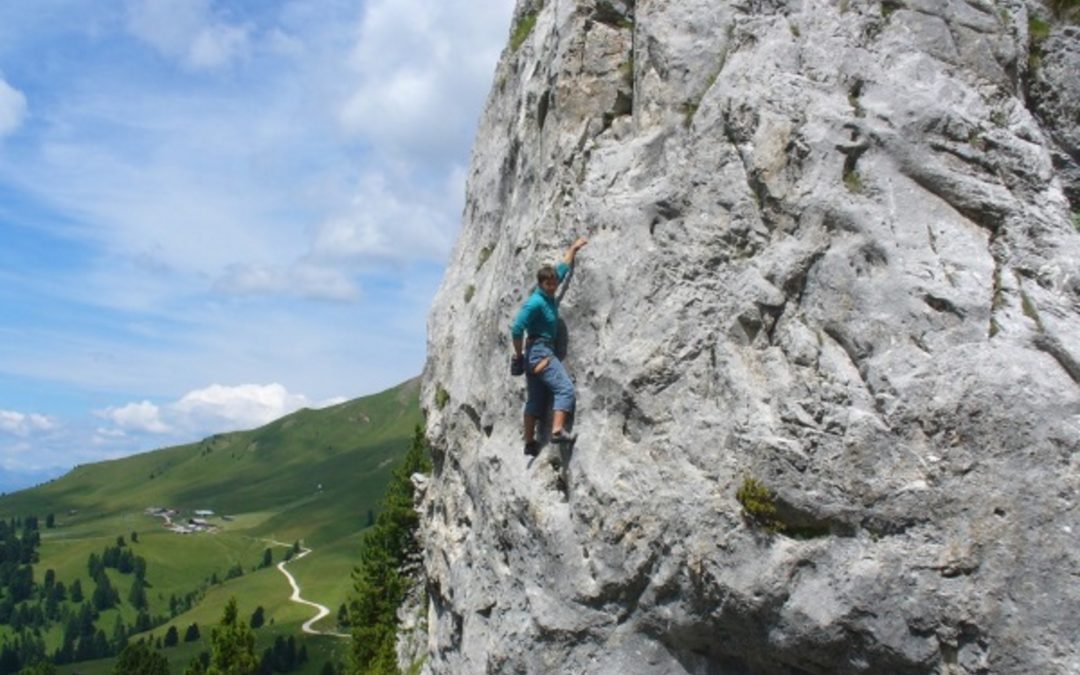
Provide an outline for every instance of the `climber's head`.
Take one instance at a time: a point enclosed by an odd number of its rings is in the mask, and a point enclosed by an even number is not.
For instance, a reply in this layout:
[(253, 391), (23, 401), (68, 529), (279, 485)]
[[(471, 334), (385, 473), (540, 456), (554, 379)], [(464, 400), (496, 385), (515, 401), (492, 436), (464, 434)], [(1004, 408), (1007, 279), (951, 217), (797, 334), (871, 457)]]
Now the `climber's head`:
[(537, 271), (537, 279), (538, 285), (547, 295), (554, 295), (558, 285), (558, 278), (556, 270), (552, 265), (544, 265)]

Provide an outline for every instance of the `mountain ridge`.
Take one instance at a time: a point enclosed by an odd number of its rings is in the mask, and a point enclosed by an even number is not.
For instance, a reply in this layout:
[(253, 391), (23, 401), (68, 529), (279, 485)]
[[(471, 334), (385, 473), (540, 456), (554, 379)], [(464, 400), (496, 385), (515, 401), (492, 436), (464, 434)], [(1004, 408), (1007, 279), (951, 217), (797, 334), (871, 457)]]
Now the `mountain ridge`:
[[(76, 466), (66, 474), (44, 484), (0, 498), (0, 512), (17, 510), (31, 492), (54, 500), (65, 509), (94, 509), (96, 503), (88, 501), (89, 495), (108, 493), (111, 502), (130, 509), (152, 506), (150, 496), (160, 493), (169, 500), (190, 508), (217, 507), (229, 510), (250, 510), (264, 504), (265, 497), (246, 505), (239, 503), (246, 496), (274, 489), (293, 482), (279, 469), (314, 460), (333, 465), (334, 445), (348, 443), (349, 433), (338, 429), (324, 431), (319, 429), (351, 424), (362, 428), (366, 444), (400, 443), (412, 430), (403, 428), (420, 420), (404, 405), (402, 413), (380, 419), (379, 411), (389, 410), (387, 398), (399, 403), (418, 392), (418, 378), (413, 378), (382, 393), (358, 398), (322, 409), (303, 408), (254, 429), (214, 434), (195, 442), (162, 448), (125, 457)], [(224, 468), (236, 471), (252, 469), (252, 463), (274, 463), (274, 470), (262, 472), (253, 484), (248, 476), (238, 488), (236, 477), (228, 474), (215, 478), (207, 473)], [(282, 437), (291, 430), (292, 435), (303, 434), (303, 442), (309, 444), (306, 454), (297, 455), (293, 446), (282, 447)], [(297, 498), (314, 486), (292, 488), (290, 494)], [(35, 508), (35, 513), (40, 513), (40, 504), (26, 504)], [(334, 474), (327, 471), (328, 483)], [(381, 455), (376, 464), (387, 459)]]

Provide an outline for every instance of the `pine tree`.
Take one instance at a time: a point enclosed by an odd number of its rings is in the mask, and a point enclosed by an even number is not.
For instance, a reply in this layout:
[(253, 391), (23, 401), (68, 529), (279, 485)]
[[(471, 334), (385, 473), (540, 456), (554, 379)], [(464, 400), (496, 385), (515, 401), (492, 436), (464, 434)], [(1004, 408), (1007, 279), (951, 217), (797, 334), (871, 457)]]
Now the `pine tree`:
[(33, 571), (31, 565), (24, 565), (15, 568), (8, 576), (7, 587), (6, 592), (12, 599), (14, 603), (19, 603), (30, 598), (33, 593)]
[(135, 556), (133, 560), (133, 567), (132, 571), (137, 579), (145, 580), (147, 563), (145, 559), (141, 556)]
[(89, 635), (81, 635), (75, 649), (74, 661), (79, 662), (97, 658), (97, 654), (93, 634)]
[(146, 584), (141, 578), (136, 577), (132, 584), (128, 599), (133, 608), (140, 610), (148, 609), (148, 602), (145, 590)]
[(70, 590), (70, 598), (73, 603), (80, 604), (83, 602), (84, 598), (81, 582), (81, 580), (77, 579), (72, 584)]
[(120, 652), (128, 645), (128, 630), (124, 622), (122, 617), (118, 612), (114, 625), (111, 643), (115, 652)]
[(264, 624), (265, 618), (264, 608), (261, 605), (256, 607), (250, 619), (250, 625), (252, 629), (256, 629), (260, 627)]
[(40, 661), (32, 666), (24, 667), (19, 673), (19, 675), (56, 675), (57, 672), (54, 664), (48, 661)]
[(162, 655), (152, 649), (141, 640), (127, 646), (121, 653), (113, 671), (114, 675), (170, 675), (168, 660)]
[(295, 637), (290, 635), (287, 641), (282, 660), (282, 664), (285, 666), (285, 670), (289, 671), (295, 668), (297, 657), (297, 653)]
[(9, 673), (16, 673), (22, 665), (15, 649), (8, 644), (4, 644), (0, 650), (0, 672)]
[(95, 632), (93, 640), (94, 646), (94, 651), (97, 657), (105, 657), (111, 655), (112, 653), (109, 642), (103, 630), (99, 629)]
[(203, 651), (194, 659), (190, 663), (187, 669), (185, 670), (184, 675), (206, 675), (210, 662), (210, 652)]
[(92, 602), (96, 610), (101, 611), (113, 608), (119, 601), (119, 593), (112, 584), (107, 574), (102, 570), (98, 576), (94, 579), (96, 586), (92, 598)]
[(200, 631), (197, 623), (192, 623), (187, 629), (184, 636), (184, 642), (192, 642), (200, 639)]
[(355, 595), (350, 604), (350, 622), (352, 626), (352, 655), (354, 670), (361, 673), (392, 674), (397, 672), (396, 654), (397, 610), (413, 582), (408, 574), (419, 564), (421, 550), (415, 535), (420, 521), (414, 509), (414, 487), (410, 477), (415, 473), (427, 473), (430, 469), (429, 450), (421, 428), (417, 427), (410, 447), (401, 465), (395, 470), (374, 526), (365, 531), (362, 540), (359, 563), (353, 573)]
[(91, 553), (88, 558), (87, 568), (89, 576), (92, 578), (96, 577), (100, 571), (103, 571), (104, 565), (100, 556), (95, 553)]
[(145, 632), (151, 629), (153, 625), (152, 621), (147, 611), (143, 610), (140, 610), (136, 617), (135, 623), (130, 633), (135, 634)]
[(124, 548), (121, 553), (117, 556), (116, 567), (118, 571), (124, 574), (130, 574), (134, 571), (135, 557), (130, 548)]
[(59, 602), (54, 588), (50, 589), (46, 597), (45, 606), (45, 616), (51, 621), (55, 621), (59, 615)]
[(238, 619), (238, 610), (235, 597), (231, 597), (227, 604), (220, 624), (211, 631), (212, 650), (210, 664), (206, 671), (208, 675), (253, 675), (259, 666), (254, 651), (254, 637), (249, 627)]

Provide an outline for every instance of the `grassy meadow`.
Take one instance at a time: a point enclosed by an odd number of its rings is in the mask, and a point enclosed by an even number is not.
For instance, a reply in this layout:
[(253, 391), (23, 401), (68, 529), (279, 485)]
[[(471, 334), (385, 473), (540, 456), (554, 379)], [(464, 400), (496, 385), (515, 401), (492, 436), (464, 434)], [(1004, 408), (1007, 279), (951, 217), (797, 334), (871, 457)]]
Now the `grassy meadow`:
[[(69, 474), (36, 488), (0, 497), (0, 519), (36, 515), (41, 522), (40, 560), (33, 565), (36, 585), (50, 568), (68, 588), (78, 579), (88, 599), (95, 586), (87, 566), (89, 556), (116, 544), (119, 536), (134, 554), (146, 560), (148, 614), (170, 619), (147, 633), (155, 642), (174, 624), (180, 633), (180, 645), (162, 650), (178, 674), (200, 651), (209, 650), (211, 628), (220, 620), (227, 598), (235, 596), (245, 619), (258, 606), (264, 607), (266, 623), (256, 631), (258, 655), (279, 636), (292, 636), (308, 650), (309, 663), (292, 672), (319, 673), (326, 660), (345, 661), (348, 649), (347, 639), (301, 634), (300, 625), (315, 614), (314, 608), (289, 602), (291, 588), (276, 567), (262, 567), (264, 551), (271, 548), (274, 565), (282, 560), (292, 542), (301, 541), (314, 552), (288, 565), (307, 599), (326, 605), (332, 613), (316, 628), (335, 631), (337, 609), (347, 600), (361, 531), (369, 525), (392, 472), (407, 450), (415, 427), (421, 422), (416, 379), (388, 391), (321, 410), (301, 410), (255, 430), (216, 435), (195, 443), (75, 468)], [(127, 599), (135, 576), (106, 570), (122, 601), (117, 608), (103, 611), (94, 624), (111, 638), (117, 619), (132, 626), (138, 614)], [(185, 522), (198, 510), (212, 510), (214, 531), (180, 535), (166, 529), (163, 518), (146, 513), (151, 506), (178, 510), (175, 522)], [(114, 658), (61, 665), (59, 673), (109, 673)], [(41, 634), (49, 654), (62, 644), (64, 628), (58, 621)], [(191, 643), (182, 642), (186, 629), (197, 622), (202, 639)], [(170, 605), (189, 596), (193, 605), (174, 616)], [(12, 636), (11, 626), (0, 625), (0, 645)], [(44, 527), (46, 515), (54, 514), (55, 527)], [(67, 606), (77, 612), (79, 607), (68, 599)]]

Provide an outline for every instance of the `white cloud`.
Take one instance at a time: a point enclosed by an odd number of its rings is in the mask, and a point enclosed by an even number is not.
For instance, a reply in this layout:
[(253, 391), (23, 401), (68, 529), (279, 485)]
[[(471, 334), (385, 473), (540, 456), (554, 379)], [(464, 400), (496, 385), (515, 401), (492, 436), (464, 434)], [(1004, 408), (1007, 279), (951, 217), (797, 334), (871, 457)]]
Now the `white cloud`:
[(98, 427), (95, 431), (96, 438), (94, 439), (98, 442), (104, 442), (107, 440), (113, 440), (127, 437), (127, 433), (120, 429), (112, 428)]
[(131, 33), (167, 57), (174, 59), (188, 67), (198, 69), (211, 69), (226, 65), (247, 52), (251, 41), (251, 27), (227, 23), (214, 13), (208, 0), (131, 0), (128, 4), (128, 28)]
[(0, 410), (0, 431), (21, 437), (25, 437), (37, 432), (49, 431), (55, 428), (55, 423), (46, 416), (35, 413), (26, 414), (15, 411)]
[(188, 61), (192, 66), (204, 68), (212, 68), (227, 64), (240, 54), (246, 51), (249, 40), (249, 29), (242, 27), (221, 24), (205, 27), (195, 36), (188, 53)]
[(497, 58), (506, 41), (508, 23), (514, 4), (512, 0), (445, 0), (434, 4), (425, 0), (372, 0), (366, 4), (357, 40), (350, 62), (356, 79), (351, 94), (340, 108), (340, 120), (344, 129), (391, 152), (405, 153), (415, 163), (463, 161), (476, 127), (476, 120), (489, 87)]
[[(254, 428), (304, 407), (321, 408), (345, 402), (345, 397), (335, 397), (313, 403), (306, 396), (290, 393), (280, 384), (225, 386), (215, 384), (189, 393), (176, 401), (159, 405), (143, 401), (96, 411), (97, 422), (69, 419), (62, 425), (43, 415), (0, 410), (0, 492), (21, 488), (61, 474), (73, 465), (119, 458), (158, 447), (191, 443), (215, 433)], [(101, 425), (101, 418), (110, 422)]]
[(171, 427), (162, 421), (160, 408), (149, 401), (136, 402), (117, 408), (110, 408), (98, 413), (103, 417), (110, 420), (123, 429), (153, 433), (167, 433), (171, 431)]
[(183, 419), (188, 426), (196, 427), (222, 425), (238, 429), (244, 429), (260, 426), (301, 408), (310, 406), (310, 401), (303, 395), (289, 393), (285, 387), (277, 383), (265, 385), (246, 384), (235, 386), (225, 386), (217, 384), (190, 392), (170, 407), (170, 414)]
[[(360, 294), (353, 277), (372, 270), (345, 266), (345, 262), (443, 262), (449, 253), (460, 215), (461, 195), (448, 200), (442, 185), (448, 173), (461, 172), (498, 53), (505, 42), (512, 0), (452, 0), (429, 8), (408, 0), (401, 7), (387, 0), (359, 4), (333, 3), (322, 9), (289, 7), (240, 16), (219, 0), (125, 0), (126, 29), (169, 59), (193, 67), (223, 63), (248, 49), (251, 57), (227, 88), (205, 87), (187, 77), (170, 86), (171, 74), (147, 62), (145, 78), (98, 78), (103, 87), (79, 86), (54, 97), (43, 142), (27, 154), (0, 160), (0, 183), (11, 184), (62, 211), (68, 224), (64, 236), (101, 247), (93, 268), (71, 291), (79, 301), (137, 311), (156, 311), (175, 298), (212, 289), (233, 294), (356, 301)], [(133, 269), (136, 260), (147, 260), (173, 272), (169, 276), (149, 267)], [(367, 100), (374, 107), (343, 116), (334, 114)], [(402, 108), (395, 111), (378, 103), (388, 97)]]
[(24, 94), (12, 86), (2, 78), (0, 78), (0, 138), (15, 132), (22, 124), (25, 118), (27, 110), (27, 103)]
[(342, 270), (331, 267), (299, 263), (290, 267), (238, 264), (230, 265), (215, 285), (216, 289), (222, 292), (241, 295), (267, 294), (287, 295), (335, 301), (355, 301), (359, 296), (359, 288)]
[[(158, 406), (148, 401), (135, 402), (98, 411), (97, 415), (112, 422), (114, 427), (98, 427), (94, 432), (94, 442), (98, 445), (135, 440), (142, 434), (156, 434), (162, 441), (184, 443), (214, 433), (258, 427), (304, 407), (318, 407), (340, 401), (336, 399), (315, 405), (303, 394), (290, 394), (285, 387), (277, 383), (264, 385), (248, 384), (229, 386), (217, 384), (191, 391), (176, 401)], [(166, 440), (159, 437), (166, 434), (171, 435)]]
[(348, 209), (328, 219), (317, 227), (312, 247), (312, 257), (321, 260), (360, 258), (396, 261), (424, 259), (441, 261), (446, 257), (452, 244), (454, 224), (444, 206), (432, 206), (424, 203), (431, 195), (413, 194), (411, 200), (406, 194), (409, 187), (393, 187), (382, 173), (369, 173), (362, 178), (354, 191), (355, 195)]

